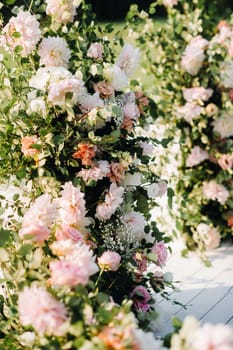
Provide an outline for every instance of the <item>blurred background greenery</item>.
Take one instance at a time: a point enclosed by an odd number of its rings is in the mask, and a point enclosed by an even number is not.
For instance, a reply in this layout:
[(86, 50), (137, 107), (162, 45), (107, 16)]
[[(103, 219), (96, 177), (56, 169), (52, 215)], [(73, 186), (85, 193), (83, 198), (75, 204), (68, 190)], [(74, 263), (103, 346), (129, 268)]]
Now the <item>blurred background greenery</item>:
[[(123, 21), (129, 9), (130, 5), (135, 4), (139, 5), (139, 9), (148, 9), (149, 5), (155, 1), (151, 0), (86, 0), (86, 2), (91, 4), (96, 15), (98, 20), (103, 21)], [(233, 0), (206, 0), (206, 2), (209, 5), (216, 3), (216, 5), (211, 5), (217, 7), (217, 12), (221, 16), (227, 14), (233, 10)], [(5, 6), (0, 10), (5, 18), (10, 16), (10, 8), (12, 8), (12, 5), (19, 5), (28, 4), (32, 1), (28, 0), (2, 0), (2, 2)], [(166, 13), (165, 9), (160, 6), (156, 12), (156, 17), (164, 17)]]
[[(131, 4), (137, 4), (139, 7), (139, 9), (147, 9), (150, 4), (154, 2), (153, 0), (87, 0), (87, 2), (92, 4), (94, 12), (96, 13), (98, 19), (102, 21), (105, 20), (124, 20), (127, 12)], [(217, 12), (221, 15), (228, 13), (233, 10), (233, 0), (217, 0), (216, 3), (217, 8)], [(156, 13), (157, 17), (165, 16), (165, 11), (161, 6)], [(210, 5), (215, 1), (209, 0), (211, 1), (205, 1)]]

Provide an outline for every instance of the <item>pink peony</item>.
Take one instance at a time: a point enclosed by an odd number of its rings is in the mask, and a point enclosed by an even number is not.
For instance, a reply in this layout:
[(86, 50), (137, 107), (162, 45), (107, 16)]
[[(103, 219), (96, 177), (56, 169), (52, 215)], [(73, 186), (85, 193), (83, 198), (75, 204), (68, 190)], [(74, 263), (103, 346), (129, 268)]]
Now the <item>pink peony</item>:
[(72, 253), (73, 254), (68, 255), (67, 258), (68, 261), (75, 261), (77, 265), (81, 268), (85, 270), (85, 273), (89, 276), (93, 275), (94, 274), (98, 271), (98, 267), (95, 261), (96, 259), (92, 251), (87, 244), (84, 244), (79, 242), (75, 244), (74, 245), (74, 249)]
[(95, 42), (96, 43), (92, 43), (89, 48), (87, 52), (87, 56), (94, 59), (102, 59), (103, 49), (103, 47), (101, 43)]
[[(3, 36), (4, 40), (9, 47), (13, 49), (17, 46), (22, 47), (21, 55), (26, 56), (30, 54), (36, 47), (36, 45), (40, 39), (41, 35), (41, 32), (39, 27), (39, 23), (34, 15), (32, 15), (28, 12), (20, 11), (16, 17), (11, 17), (8, 23), (3, 29)], [(15, 33), (20, 35), (14, 35)]]
[(220, 204), (224, 205), (227, 200), (229, 197), (229, 192), (226, 188), (226, 187), (222, 185), (217, 183), (215, 180), (211, 180), (210, 182), (204, 182), (203, 185), (203, 193), (206, 198), (212, 200), (217, 200)]
[(25, 214), (23, 218), (23, 222), (22, 224), (23, 228), (29, 226), (33, 225), (32, 224), (36, 225), (45, 226), (49, 228), (50, 228), (57, 216), (57, 209), (53, 202), (51, 196), (47, 194), (45, 194), (36, 198), (36, 200), (32, 203), (30, 207)]
[(65, 24), (69, 22), (72, 22), (76, 13), (76, 7), (73, 0), (68, 0), (64, 1), (60, 0), (47, 0), (47, 2), (46, 13), (52, 17), (52, 18), (55, 22)]
[(74, 187), (71, 182), (68, 182), (63, 185), (63, 189), (61, 192), (61, 197), (57, 198), (55, 202), (57, 206), (58, 210), (58, 221), (65, 225), (78, 227), (81, 228), (89, 224), (89, 220), (86, 216), (86, 203), (84, 197), (84, 193), (82, 193), (79, 187)]
[(61, 67), (59, 66), (67, 67), (69, 60), (71, 56), (71, 52), (65, 40), (65, 39), (58, 37), (52, 37), (43, 38), (39, 46), (38, 53), (40, 57), (40, 63), (41, 67), (43, 65), (51, 67)]
[(47, 226), (41, 225), (34, 223), (32, 223), (28, 225), (24, 225), (20, 231), (19, 230), (19, 235), (22, 239), (31, 240), (36, 241), (34, 242), (42, 243), (49, 238), (50, 234), (50, 232)]
[(194, 87), (192, 88), (187, 88), (183, 90), (183, 95), (184, 99), (188, 102), (199, 101), (208, 101), (211, 96), (212, 96), (213, 92), (213, 90), (211, 89), (206, 89), (203, 87)]
[(209, 158), (209, 156), (207, 152), (202, 149), (198, 146), (194, 146), (191, 151), (191, 152), (188, 156), (186, 160), (186, 165), (187, 167), (191, 167), (195, 166), (199, 164), (205, 160)]
[(136, 310), (146, 312), (150, 309), (151, 306), (150, 305), (148, 302), (151, 300), (151, 296), (147, 290), (144, 286), (141, 285), (134, 288), (131, 294), (131, 297), (133, 301), (133, 304)]
[(27, 326), (31, 325), (37, 331), (40, 336), (44, 334), (49, 335), (62, 336), (65, 331), (64, 327), (64, 323), (68, 321), (67, 312), (64, 305), (60, 302), (53, 298), (45, 289), (41, 287), (36, 287), (35, 285), (30, 287), (25, 287), (23, 291), (19, 293), (18, 303), (19, 319), (23, 326)]
[(158, 263), (160, 266), (164, 266), (166, 263), (168, 255), (168, 252), (166, 246), (163, 241), (159, 241), (161, 242), (156, 242), (152, 248), (152, 253), (156, 254), (156, 255), (158, 259)]
[(207, 323), (196, 331), (192, 343), (192, 348), (195, 350), (232, 350), (233, 348), (233, 329), (229, 326), (222, 324), (212, 325)]
[(104, 202), (97, 205), (96, 212), (96, 216), (99, 220), (104, 221), (108, 219), (112, 216), (123, 201), (123, 198), (124, 188), (116, 185), (117, 184), (112, 183), (110, 186), (109, 190), (105, 196), (105, 200)]
[(86, 285), (89, 281), (90, 276), (94, 274), (98, 271), (98, 267), (95, 262), (95, 257), (92, 252), (87, 245), (79, 242), (74, 244), (70, 243), (72, 242), (67, 240), (68, 244), (64, 244), (64, 241), (58, 241), (63, 244), (58, 245), (52, 243), (51, 248), (55, 254), (59, 256), (63, 256), (64, 259), (50, 262), (51, 280), (53, 285), (73, 287), (79, 284)]
[(75, 287), (75, 286), (80, 284), (82, 285), (86, 285), (89, 281), (89, 276), (85, 269), (86, 268), (82, 268), (75, 262), (77, 261), (71, 261), (64, 260), (60, 261), (51, 261), (49, 267), (50, 267), (52, 284), (56, 286), (60, 286)]
[(105, 251), (98, 259), (98, 263), (101, 269), (105, 270), (106, 271), (117, 271), (119, 267), (121, 261), (121, 257), (117, 252), (109, 251)]

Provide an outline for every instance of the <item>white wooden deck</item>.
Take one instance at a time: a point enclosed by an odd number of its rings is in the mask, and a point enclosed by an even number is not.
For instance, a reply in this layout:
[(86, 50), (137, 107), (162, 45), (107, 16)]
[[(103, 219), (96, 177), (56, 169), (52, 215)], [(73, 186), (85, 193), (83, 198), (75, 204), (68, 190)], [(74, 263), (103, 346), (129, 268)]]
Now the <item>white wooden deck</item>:
[(162, 314), (157, 326), (157, 330), (156, 335), (163, 336), (173, 330), (170, 321), (172, 316), (178, 317), (179, 319), (183, 320), (185, 316), (191, 314), (204, 323), (209, 322), (214, 324), (219, 323), (227, 324), (233, 326), (233, 244), (225, 244), (217, 249), (207, 253), (212, 266), (207, 268), (193, 252), (188, 258), (182, 258), (180, 254), (180, 247), (176, 247), (174, 252), (169, 259), (165, 270), (172, 272), (174, 281), (181, 281), (177, 285), (180, 290), (171, 294), (172, 299), (174, 299), (186, 306), (185, 310), (182, 306), (173, 304), (169, 301), (163, 299), (158, 301), (160, 310)]

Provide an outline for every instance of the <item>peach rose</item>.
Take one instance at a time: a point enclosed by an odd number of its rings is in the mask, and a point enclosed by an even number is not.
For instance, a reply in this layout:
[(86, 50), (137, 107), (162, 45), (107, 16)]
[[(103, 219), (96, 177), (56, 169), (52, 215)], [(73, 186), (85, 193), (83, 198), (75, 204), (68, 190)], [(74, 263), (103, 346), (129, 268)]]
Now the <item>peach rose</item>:
[(125, 176), (125, 170), (124, 166), (123, 166), (119, 163), (111, 163), (110, 166), (110, 173), (108, 175), (111, 181), (118, 184), (122, 182)]
[(220, 158), (218, 159), (218, 163), (220, 167), (224, 170), (227, 170), (232, 168), (233, 164), (233, 157), (231, 155), (227, 154), (221, 154)]
[(121, 259), (121, 257), (118, 253), (111, 251), (105, 251), (98, 259), (98, 263), (101, 269), (105, 270), (106, 271), (117, 271), (119, 267)]
[(105, 81), (101, 81), (95, 84), (94, 85), (94, 90), (97, 92), (99, 92), (101, 98), (105, 99), (110, 97), (114, 95), (114, 90), (112, 86), (112, 85)]
[(39, 151), (39, 150), (35, 148), (31, 147), (36, 144), (37, 144), (38, 139), (37, 136), (26, 136), (21, 139), (21, 149), (22, 153), (26, 156), (33, 157), (40, 152)]
[(81, 159), (82, 166), (83, 165), (90, 165), (91, 167), (92, 163), (93, 165), (92, 158), (94, 158), (96, 154), (96, 146), (89, 144), (84, 143), (80, 143), (78, 146), (78, 150), (77, 151), (73, 153), (72, 157), (75, 159)]

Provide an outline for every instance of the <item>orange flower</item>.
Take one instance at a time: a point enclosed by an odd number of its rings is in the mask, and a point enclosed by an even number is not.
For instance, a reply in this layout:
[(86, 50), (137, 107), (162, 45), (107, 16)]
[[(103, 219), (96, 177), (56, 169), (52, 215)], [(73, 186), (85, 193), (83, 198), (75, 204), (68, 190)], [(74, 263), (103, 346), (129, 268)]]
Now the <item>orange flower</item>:
[[(98, 334), (98, 336), (109, 349), (114, 350), (125, 350), (129, 349), (129, 336), (128, 332), (123, 329), (120, 329), (116, 327), (106, 326), (102, 332)], [(139, 348), (136, 344), (134, 340), (135, 339), (132, 339), (132, 343), (130, 349), (133, 350), (139, 350)]]
[(92, 159), (93, 158), (95, 157), (96, 153), (96, 146), (90, 144), (84, 143), (80, 143), (78, 146), (78, 150), (74, 153), (73, 153), (72, 157), (75, 159), (81, 159), (82, 166), (83, 165), (91, 166), (93, 164)]
[(26, 156), (33, 157), (40, 152), (38, 151), (40, 150), (33, 148), (32, 149), (32, 145), (36, 144), (38, 140), (39, 139), (35, 136), (26, 136), (21, 139), (21, 149), (22, 153)]
[(224, 20), (220, 20), (217, 26), (217, 29), (220, 30), (224, 27), (229, 27), (228, 23)]
[(231, 227), (233, 226), (233, 215), (229, 217), (227, 221), (228, 226)]

